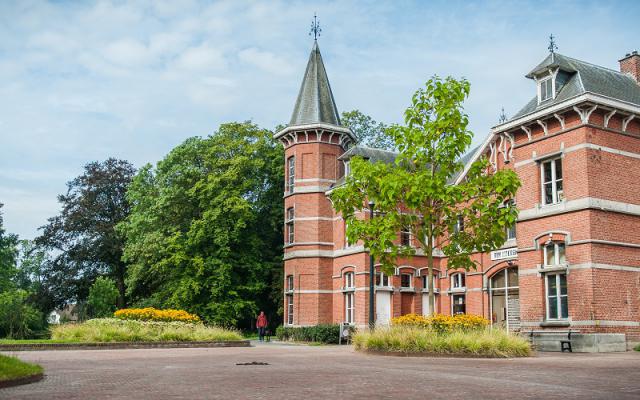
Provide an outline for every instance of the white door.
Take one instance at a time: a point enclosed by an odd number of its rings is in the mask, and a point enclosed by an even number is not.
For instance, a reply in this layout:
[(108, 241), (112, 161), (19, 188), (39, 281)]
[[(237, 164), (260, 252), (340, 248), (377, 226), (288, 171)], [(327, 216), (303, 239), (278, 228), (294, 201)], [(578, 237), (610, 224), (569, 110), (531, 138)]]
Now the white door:
[(390, 321), (391, 313), (391, 292), (385, 291), (376, 291), (376, 325), (389, 325)]
[(431, 315), (429, 304), (429, 297), (428, 293), (426, 293), (422, 295), (422, 312), (423, 316), (427, 316)]

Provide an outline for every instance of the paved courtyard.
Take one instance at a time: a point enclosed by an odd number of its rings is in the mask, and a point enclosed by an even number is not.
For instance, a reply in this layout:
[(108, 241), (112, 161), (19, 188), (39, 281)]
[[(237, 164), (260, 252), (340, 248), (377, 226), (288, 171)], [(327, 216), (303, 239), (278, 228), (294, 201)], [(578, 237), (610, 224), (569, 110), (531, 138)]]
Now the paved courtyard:
[[(535, 358), (498, 360), (478, 359), (384, 357), (354, 353), (350, 347), (322, 346), (299, 346), (267, 344), (249, 348), (104, 350), (21, 352), (19, 356), (24, 360), (38, 362), (46, 368), (46, 378), (40, 383), (0, 390), (0, 399), (287, 399), (353, 399), (357, 398), (418, 399), (486, 398), (497, 399), (522, 398), (541, 399), (640, 399), (640, 353), (596, 354), (544, 354)], [(237, 365), (237, 363), (265, 362), (270, 365)]]

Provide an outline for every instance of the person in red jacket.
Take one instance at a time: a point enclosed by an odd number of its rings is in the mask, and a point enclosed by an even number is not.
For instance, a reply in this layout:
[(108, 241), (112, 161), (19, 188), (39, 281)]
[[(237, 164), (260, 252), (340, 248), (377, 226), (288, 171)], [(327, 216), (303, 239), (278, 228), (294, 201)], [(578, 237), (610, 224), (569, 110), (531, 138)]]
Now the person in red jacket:
[(266, 316), (262, 310), (257, 318), (256, 325), (259, 335), (259, 341), (263, 341), (265, 333), (268, 323)]

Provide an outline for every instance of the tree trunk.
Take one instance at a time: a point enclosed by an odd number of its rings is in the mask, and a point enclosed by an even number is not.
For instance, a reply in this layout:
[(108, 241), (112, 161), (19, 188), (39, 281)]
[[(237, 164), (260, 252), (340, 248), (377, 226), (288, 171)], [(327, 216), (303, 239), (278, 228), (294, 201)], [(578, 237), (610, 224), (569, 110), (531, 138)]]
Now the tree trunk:
[(117, 269), (116, 280), (116, 284), (118, 291), (117, 306), (118, 310), (126, 307), (125, 289), (124, 274), (125, 269), (123, 265), (119, 265)]

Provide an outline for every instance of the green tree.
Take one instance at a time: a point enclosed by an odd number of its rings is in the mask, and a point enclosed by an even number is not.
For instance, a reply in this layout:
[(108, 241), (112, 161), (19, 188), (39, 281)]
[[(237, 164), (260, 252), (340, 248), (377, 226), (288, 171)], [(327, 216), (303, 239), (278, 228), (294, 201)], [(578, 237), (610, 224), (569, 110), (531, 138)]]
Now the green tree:
[(87, 304), (89, 308), (89, 314), (94, 318), (100, 318), (111, 317), (116, 309), (116, 304), (119, 293), (113, 280), (105, 277), (98, 277), (91, 287), (89, 293)]
[(45, 315), (48, 315), (55, 307), (54, 298), (48, 277), (46, 273), (50, 266), (51, 260), (46, 250), (41, 247), (36, 245), (34, 241), (26, 240), (20, 240), (18, 267), (14, 280), (15, 285), (29, 293), (28, 302)]
[(209, 322), (228, 325), (234, 323), (248, 328), (258, 309), (275, 310), (281, 301), (282, 245), (282, 224), (283, 150), (272, 138), (272, 133), (247, 122), (223, 124), (210, 138), (190, 138), (174, 149), (154, 168), (149, 165), (142, 168), (131, 184), (128, 195), (132, 208), (131, 214), (119, 228), (126, 238), (125, 259), (130, 264), (127, 282), (128, 293), (136, 304), (181, 308), (197, 314)]
[(395, 149), (393, 138), (386, 132), (387, 127), (384, 123), (375, 121), (372, 117), (364, 114), (358, 110), (353, 110), (341, 113), (341, 121), (342, 125), (349, 127), (356, 136), (358, 144), (380, 149), (391, 150)]
[(46, 274), (51, 285), (56, 304), (61, 305), (70, 301), (81, 301), (87, 298), (89, 288), (98, 276), (108, 276), (114, 279), (119, 290), (118, 307), (125, 307), (125, 284), (126, 266), (122, 259), (124, 241), (115, 230), (115, 226), (126, 218), (129, 213), (129, 205), (126, 199), (127, 189), (136, 171), (128, 161), (110, 158), (102, 162), (91, 162), (84, 167), (84, 173), (67, 183), (67, 193), (57, 197), (63, 208), (59, 215), (48, 220), (48, 224), (44, 226), (42, 235), (36, 239), (36, 244), (57, 254), (48, 265)]
[(3, 224), (2, 210), (3, 204), (0, 202), (0, 293), (14, 288), (13, 280), (17, 272), (16, 267), (16, 262), (18, 255), (18, 235), (6, 233)]
[(0, 293), (0, 337), (4, 337), (16, 339), (23, 339), (28, 338), (36, 331), (43, 329), (43, 317), (41, 313), (28, 303), (28, 293), (20, 289), (14, 289)]
[[(471, 144), (473, 134), (467, 129), (468, 119), (461, 105), (469, 94), (470, 86), (466, 80), (444, 79), (434, 77), (413, 95), (412, 103), (405, 112), (405, 126), (394, 125), (389, 131), (399, 152), (395, 164), (371, 163), (356, 157), (351, 162), (351, 173), (344, 185), (334, 190), (331, 197), (335, 207), (348, 222), (347, 235), (350, 241), (362, 240), (376, 260), (381, 262), (384, 270), (390, 273), (398, 258), (415, 255), (416, 248), (397, 244), (396, 239), (399, 231), (410, 231), (428, 259), (429, 303), (434, 310), (433, 277), (433, 252), (437, 245), (448, 258), (447, 269), (464, 268), (468, 270), (475, 267), (470, 254), (493, 250), (505, 242), (505, 227), (515, 222), (517, 211), (513, 206), (504, 206), (515, 194), (520, 184), (516, 173), (506, 169), (490, 174), (487, 160), (482, 158), (472, 164), (461, 183), (453, 185), (452, 181), (464, 169), (460, 159)], [(369, 202), (374, 201), (377, 215), (374, 219), (357, 218), (356, 213)], [(440, 238), (436, 244), (433, 238)]]

